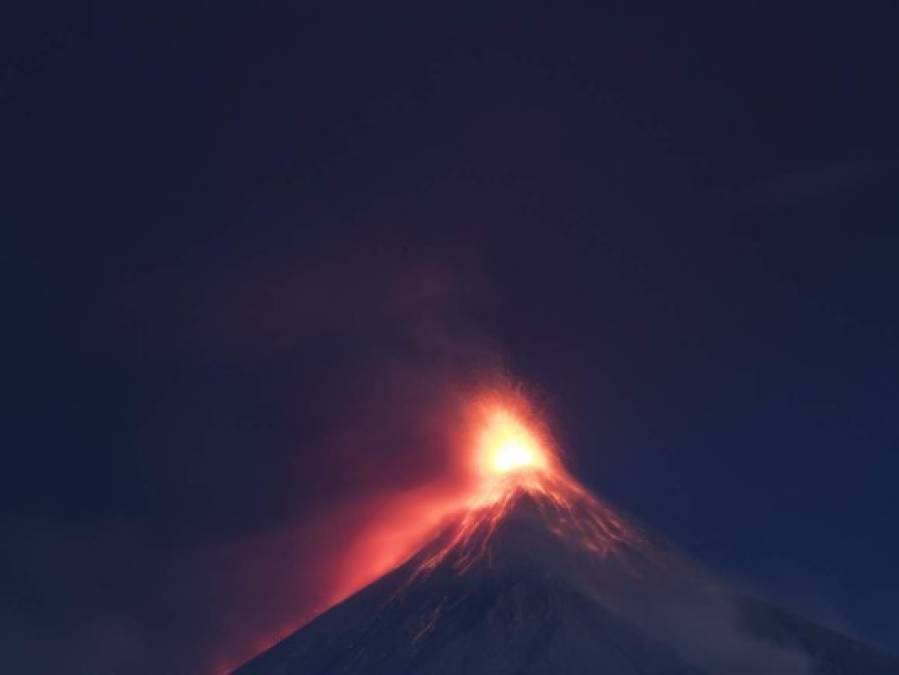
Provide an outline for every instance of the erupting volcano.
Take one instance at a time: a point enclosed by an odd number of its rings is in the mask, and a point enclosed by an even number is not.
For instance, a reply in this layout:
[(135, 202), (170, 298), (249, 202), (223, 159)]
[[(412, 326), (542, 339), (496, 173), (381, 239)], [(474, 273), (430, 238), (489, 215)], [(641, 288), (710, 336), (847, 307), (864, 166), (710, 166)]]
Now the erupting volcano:
[(509, 514), (525, 502), (538, 513), (541, 523), (564, 544), (576, 546), (602, 557), (633, 552), (645, 547), (644, 537), (636, 529), (590, 494), (567, 473), (547, 440), (509, 409), (496, 403), (489, 405), (475, 444), (474, 460), (480, 476), (476, 489), (444, 535), (444, 539), (419, 564), (415, 574), (427, 573), (449, 558), (460, 574), (486, 556), (492, 556), (492, 539)]
[(543, 427), (524, 409), (492, 396), (478, 403), (475, 428), (464, 451), (473, 486), (423, 544), (396, 567), (236, 671), (240, 675), (535, 675), (539, 674), (606, 675), (824, 675), (899, 675), (899, 663), (884, 653), (757, 600), (735, 594), (703, 570), (591, 494), (566, 469)]

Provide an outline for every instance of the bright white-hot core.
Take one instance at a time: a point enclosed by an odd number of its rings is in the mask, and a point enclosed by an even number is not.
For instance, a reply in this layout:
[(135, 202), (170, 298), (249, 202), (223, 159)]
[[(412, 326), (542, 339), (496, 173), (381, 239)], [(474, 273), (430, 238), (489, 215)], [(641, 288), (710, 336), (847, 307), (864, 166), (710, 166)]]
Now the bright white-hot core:
[(482, 470), (487, 474), (500, 475), (520, 471), (546, 469), (549, 463), (548, 455), (538, 439), (527, 427), (508, 411), (500, 409), (493, 412), (489, 417), (479, 439), (479, 457)]

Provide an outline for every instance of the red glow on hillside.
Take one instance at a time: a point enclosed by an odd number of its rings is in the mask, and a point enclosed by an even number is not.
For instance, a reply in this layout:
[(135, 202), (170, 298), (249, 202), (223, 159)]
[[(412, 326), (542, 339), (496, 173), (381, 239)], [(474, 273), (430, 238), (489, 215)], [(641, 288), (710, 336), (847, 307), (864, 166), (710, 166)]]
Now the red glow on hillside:
[(639, 530), (635, 528), (583, 488), (569, 475), (560, 469), (553, 472), (541, 472), (500, 479), (470, 501), (447, 541), (419, 564), (415, 576), (426, 575), (448, 559), (457, 573), (463, 574), (479, 561), (489, 557), (491, 541), (494, 533), (520, 497), (526, 495), (532, 497), (532, 503), (540, 510), (542, 523), (562, 541), (603, 558), (617, 553), (628, 554), (639, 551), (649, 555), (650, 546)]
[(355, 538), (335, 572), (334, 586), (329, 596), (329, 604), (335, 604), (402, 563), (422, 546), (451, 514), (477, 511), (489, 502), (502, 500), (503, 495), (515, 487), (549, 485), (546, 480), (554, 475), (560, 481), (563, 471), (546, 428), (523, 395), (499, 387), (475, 396), (462, 404), (459, 414), (452, 417), (459, 427), (448, 431), (454, 456), (447, 464), (447, 474), (430, 483), (402, 493), (386, 495), (366, 503), (367, 523)]
[(428, 448), (441, 469), (431, 481), (402, 492), (360, 496), (358, 502), (346, 504), (333, 517), (334, 526), (349, 530), (349, 544), (331, 566), (331, 578), (318, 609), (291, 627), (276, 631), (257, 643), (261, 652), (316, 616), (400, 565), (427, 544), (450, 521), (455, 529), (447, 544), (422, 562), (416, 575), (426, 574), (452, 554), (453, 567), (462, 573), (486, 554), (491, 535), (513, 505), (517, 494), (529, 493), (546, 513), (546, 525), (560, 537), (580, 542), (585, 549), (605, 556), (619, 546), (641, 548), (641, 536), (589, 493), (563, 468), (548, 428), (522, 393), (504, 388), (496, 388), (465, 400), (454, 413), (449, 411), (446, 433), (450, 443), (435, 442), (435, 447), (448, 447), (453, 457), (438, 457)]
[(496, 390), (475, 397), (465, 410), (464, 433), (459, 436), (460, 475), (383, 501), (372, 515), (372, 520), (348, 553), (331, 598), (333, 605), (402, 563), (427, 543), (450, 516), (455, 516), (452, 535), (443, 546), (419, 564), (416, 576), (426, 574), (452, 555), (453, 566), (461, 574), (487, 555), (492, 535), (520, 495), (528, 494), (542, 511), (544, 525), (558, 537), (602, 558), (617, 552), (649, 551), (642, 533), (581, 486), (563, 466), (547, 428), (525, 397)]
[(522, 399), (505, 400), (494, 395), (477, 401), (476, 408), (480, 419), (471, 451), (479, 479), (467, 498), (460, 518), (448, 541), (419, 565), (417, 575), (426, 574), (452, 555), (452, 566), (460, 573), (467, 571), (473, 564), (487, 556), (492, 535), (521, 495), (529, 495), (542, 512), (544, 525), (561, 539), (580, 546), (585, 550), (603, 557), (618, 551), (646, 550), (647, 545), (641, 533), (585, 489), (567, 472), (559, 459), (545, 427)]

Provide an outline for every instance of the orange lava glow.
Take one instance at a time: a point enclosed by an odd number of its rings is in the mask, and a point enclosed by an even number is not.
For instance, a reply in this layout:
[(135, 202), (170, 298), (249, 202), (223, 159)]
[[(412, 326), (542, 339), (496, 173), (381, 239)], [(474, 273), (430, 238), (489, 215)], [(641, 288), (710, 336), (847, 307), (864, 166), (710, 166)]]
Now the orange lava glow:
[(478, 561), (490, 558), (492, 537), (520, 496), (526, 495), (540, 512), (541, 520), (565, 545), (578, 547), (586, 553), (603, 558), (620, 553), (623, 560), (636, 553), (647, 556), (650, 548), (643, 534), (579, 484), (575, 478), (565, 470), (546, 427), (522, 397), (492, 393), (476, 399), (471, 408), (469, 434), (462, 448), (472, 475), (467, 491), (443, 513), (454, 515), (449, 537), (418, 564), (412, 579), (428, 574), (446, 561), (459, 573), (465, 573)]
[(457, 419), (461, 428), (452, 430), (452, 450), (457, 456), (451, 461), (449, 474), (441, 479), (403, 493), (386, 496), (366, 505), (367, 523), (359, 532), (340, 563), (335, 566), (335, 582), (326, 604), (335, 604), (404, 562), (432, 537), (451, 516), (476, 513), (489, 504), (502, 504), (516, 488), (550, 491), (549, 485), (567, 479), (545, 426), (522, 395), (498, 388), (468, 399)]
[[(646, 543), (638, 531), (588, 492), (564, 469), (546, 426), (522, 394), (499, 388), (468, 400), (455, 420), (458, 427), (448, 432), (453, 459), (444, 465), (446, 476), (404, 492), (363, 498), (356, 504), (346, 505), (346, 513), (336, 515), (335, 522), (351, 522), (351, 543), (334, 563), (331, 589), (325, 592), (319, 614), (403, 563), (451, 523), (451, 534), (446, 543), (422, 561), (413, 577), (427, 574), (448, 559), (460, 574), (489, 553), (490, 537), (514, 504), (516, 495), (530, 494), (545, 517), (547, 527), (567, 542), (577, 542), (585, 550), (604, 557), (619, 550), (642, 551)], [(264, 642), (272, 645), (284, 636), (281, 631)]]
[(528, 495), (539, 509), (544, 523), (559, 539), (601, 558), (614, 554), (648, 553), (649, 546), (642, 533), (585, 489), (564, 468), (544, 427), (520, 401), (510, 402), (494, 396), (478, 402), (479, 420), (475, 441), (468, 451), (473, 453), (473, 464), (478, 469), (479, 480), (470, 494), (448, 540), (419, 564), (415, 576), (425, 575), (449, 559), (457, 572), (464, 573), (476, 562), (490, 555), (491, 537), (520, 496)]
[(537, 437), (518, 419), (509, 410), (498, 407), (491, 414), (479, 436), (477, 452), (483, 471), (489, 474), (502, 475), (520, 471), (537, 471), (546, 469), (549, 463), (548, 453), (541, 445)]
[(451, 537), (434, 552), (422, 561), (416, 570), (415, 577), (428, 574), (444, 561), (451, 560), (453, 568), (459, 573), (465, 573), (477, 562), (489, 557), (492, 536), (522, 494), (529, 494), (539, 509), (545, 526), (562, 541), (603, 558), (617, 553), (628, 554), (636, 552), (649, 553), (649, 545), (640, 532), (581, 487), (563, 472), (520, 481), (498, 483), (471, 503), (456, 525)]
[(536, 485), (550, 476), (562, 473), (563, 469), (546, 426), (527, 400), (520, 395), (491, 392), (475, 399), (470, 408), (467, 425), (469, 429), (460, 450), (467, 455), (473, 478), (470, 497), (479, 502), (489, 495), (496, 497), (498, 493), (519, 485)]

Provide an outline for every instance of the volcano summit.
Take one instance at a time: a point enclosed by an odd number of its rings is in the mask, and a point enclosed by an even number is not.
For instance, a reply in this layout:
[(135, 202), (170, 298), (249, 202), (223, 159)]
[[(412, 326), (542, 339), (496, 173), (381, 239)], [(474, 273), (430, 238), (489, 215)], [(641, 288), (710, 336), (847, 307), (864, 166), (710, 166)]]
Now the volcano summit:
[(603, 503), (574, 481), (540, 439), (504, 410), (493, 414), (480, 437), (477, 460), (486, 477), (479, 492), (403, 564), (334, 607), (236, 671), (236, 675), (720, 675), (899, 675), (899, 661), (883, 652), (754, 599), (735, 594), (709, 574)]

